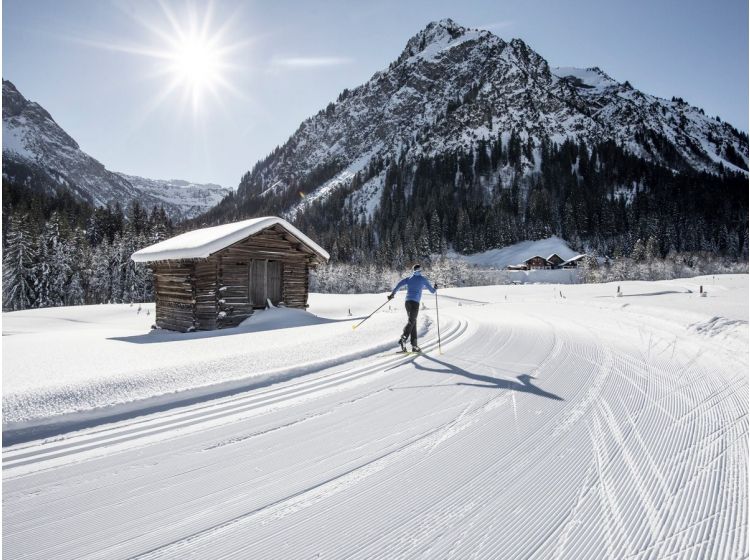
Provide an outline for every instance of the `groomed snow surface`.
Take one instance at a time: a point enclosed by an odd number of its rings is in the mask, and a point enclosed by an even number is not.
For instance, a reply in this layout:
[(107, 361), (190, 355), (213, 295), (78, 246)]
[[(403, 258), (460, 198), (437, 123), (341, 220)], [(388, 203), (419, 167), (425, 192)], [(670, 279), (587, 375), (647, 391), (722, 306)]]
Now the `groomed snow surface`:
[(617, 558), (747, 558), (748, 276), (734, 275), (659, 282), (627, 282), (597, 285), (522, 285), (440, 290), (441, 353), (437, 348), (435, 298), (426, 294), (420, 320), (422, 356), (402, 356), (392, 353), (405, 316), (400, 298), (354, 331), (351, 327), (384, 301), (384, 295), (312, 295), (310, 313), (279, 309), (262, 312), (235, 330), (186, 334), (149, 331), (153, 306), (95, 306), (6, 313), (3, 320), (4, 424), (3, 485), (3, 542), (5, 558)]

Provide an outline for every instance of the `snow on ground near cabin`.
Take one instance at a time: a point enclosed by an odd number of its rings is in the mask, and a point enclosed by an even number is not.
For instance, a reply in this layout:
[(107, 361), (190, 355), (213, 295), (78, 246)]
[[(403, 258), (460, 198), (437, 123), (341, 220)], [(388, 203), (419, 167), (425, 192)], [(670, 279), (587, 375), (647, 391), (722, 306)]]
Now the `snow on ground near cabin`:
[[(567, 286), (525, 285), (446, 289), (439, 292), (442, 353), (437, 348), (433, 308), (420, 315), (433, 321), (423, 340), (424, 356), (398, 356), (388, 352), (319, 369), (266, 386), (3, 448), (3, 547), (7, 558), (517, 558), (747, 558), (748, 478), (748, 275), (732, 275), (669, 281)], [(171, 340), (155, 344), (174, 356), (190, 352), (201, 363), (224, 344), (254, 352), (265, 344), (279, 345), (282, 332), (298, 342), (329, 339), (328, 353), (343, 352), (342, 345), (373, 348), (401, 326), (403, 311), (379, 314), (354, 332), (346, 321), (280, 328), (299, 319), (286, 315), (263, 314), (255, 331), (213, 337), (215, 349), (202, 338), (186, 339), (176, 351)], [(24, 347), (29, 372), (45, 342), (76, 332), (80, 348), (106, 346), (88, 331), (147, 332), (130, 317), (124, 326), (122, 306), (106, 306), (86, 323), (69, 322), (70, 308), (36, 319), (33, 312), (5, 315), (4, 355)], [(314, 314), (333, 320), (345, 319), (349, 304), (355, 317), (373, 309), (384, 296), (311, 296)], [(120, 343), (133, 360), (148, 344)], [(81, 368), (97, 353), (92, 351), (73, 358)], [(18, 372), (5, 380), (18, 383)]]
[(555, 253), (563, 259), (567, 260), (579, 254), (570, 248), (565, 240), (556, 236), (545, 239), (534, 241), (523, 241), (507, 247), (495, 249), (460, 257), (471, 265), (504, 268), (509, 265), (521, 264), (526, 260), (534, 256), (539, 256), (546, 258)]
[[(154, 321), (154, 304), (102, 305), (41, 309), (3, 314), (3, 432), (59, 421), (72, 422), (87, 420), (93, 416), (114, 415), (145, 407), (158, 406), (223, 390), (264, 383), (359, 358), (393, 346), (403, 322), (403, 296), (367, 322), (367, 330), (352, 330), (354, 326), (385, 300), (385, 295), (346, 296), (313, 294), (310, 311), (277, 308), (258, 312), (239, 327), (209, 332), (183, 333), (149, 329)], [(424, 315), (420, 329), (425, 333), (430, 320)]]

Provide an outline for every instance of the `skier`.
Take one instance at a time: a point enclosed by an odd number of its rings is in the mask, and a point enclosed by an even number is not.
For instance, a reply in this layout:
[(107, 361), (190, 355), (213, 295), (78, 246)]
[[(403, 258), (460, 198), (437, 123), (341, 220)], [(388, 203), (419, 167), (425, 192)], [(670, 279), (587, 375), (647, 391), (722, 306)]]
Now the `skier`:
[(398, 282), (387, 299), (392, 300), (397, 292), (406, 285), (407, 291), (405, 306), (408, 317), (408, 321), (404, 328), (403, 333), (399, 340), (399, 344), (403, 352), (407, 352), (406, 345), (407, 339), (411, 338), (412, 352), (422, 352), (417, 343), (417, 318), (419, 310), (419, 303), (421, 299), (422, 289), (426, 287), (431, 293), (436, 293), (437, 289), (437, 283), (434, 288), (427, 279), (421, 275), (421, 268), (420, 264), (414, 264), (411, 276), (405, 278)]

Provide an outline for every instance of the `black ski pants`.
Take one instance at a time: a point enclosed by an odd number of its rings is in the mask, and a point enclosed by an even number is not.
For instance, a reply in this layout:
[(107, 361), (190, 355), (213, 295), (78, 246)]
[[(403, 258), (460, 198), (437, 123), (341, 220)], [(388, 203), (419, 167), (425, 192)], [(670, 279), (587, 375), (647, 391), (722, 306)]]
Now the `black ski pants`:
[(417, 318), (419, 310), (419, 302), (407, 300), (405, 303), (405, 307), (408, 315), (408, 321), (404, 328), (402, 337), (405, 341), (410, 337), (412, 346), (417, 346)]

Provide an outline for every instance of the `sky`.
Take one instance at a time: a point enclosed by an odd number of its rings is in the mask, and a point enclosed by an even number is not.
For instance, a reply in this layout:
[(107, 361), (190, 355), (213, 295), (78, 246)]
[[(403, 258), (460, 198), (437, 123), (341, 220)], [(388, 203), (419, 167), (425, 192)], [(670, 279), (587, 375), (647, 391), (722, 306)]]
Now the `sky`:
[(336, 99), (341, 90), (358, 86), (398, 57), (409, 38), (433, 21), (449, 17), (466, 27), (487, 29), (505, 39), (521, 38), (553, 66), (599, 67), (618, 81), (627, 81), (644, 92), (667, 98), (678, 96), (747, 132), (748, 128), (748, 0), (506, 0), (474, 1), (468, 0), (286, 1), (215, 0), (211, 2), (128, 0), (2, 0), (2, 78), (12, 81), (25, 97), (42, 105), (82, 148), (109, 169), (156, 179), (180, 179), (236, 187), (244, 173), (292, 135), (302, 121)]

